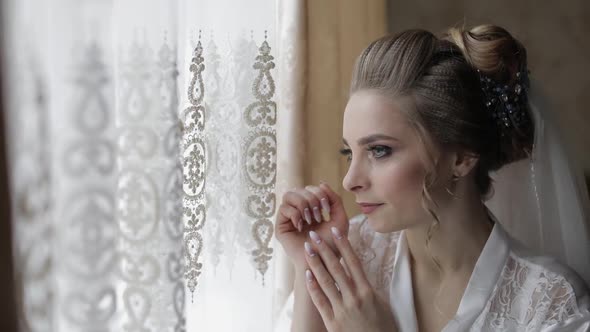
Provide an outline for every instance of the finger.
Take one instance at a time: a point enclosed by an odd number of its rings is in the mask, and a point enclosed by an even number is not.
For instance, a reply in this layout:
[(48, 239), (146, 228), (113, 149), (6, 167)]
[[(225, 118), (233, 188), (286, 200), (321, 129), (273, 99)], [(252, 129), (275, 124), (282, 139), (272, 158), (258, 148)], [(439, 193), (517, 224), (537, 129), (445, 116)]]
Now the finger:
[(290, 205), (284, 204), (282, 204), (279, 209), (279, 211), (283, 217), (284, 219), (288, 219), (291, 223), (295, 229), (297, 229), (300, 233), (302, 230), (302, 220), (301, 215), (298, 209)]
[[(331, 213), (331, 220), (344, 221), (348, 222), (348, 217), (345, 210), (341, 197), (325, 182), (320, 182), (319, 188), (323, 190), (327, 197), (329, 202)], [(346, 229), (344, 234), (348, 234), (348, 229)]]
[(309, 194), (304, 188), (299, 190), (292, 190), (285, 193), (283, 197), (283, 203), (291, 205), (299, 209), (300, 213), (309, 225), (313, 222), (311, 214), (311, 208), (308, 201), (307, 197)]
[(320, 203), (321, 211), (321, 215), (324, 221), (330, 221), (330, 211), (331, 213), (330, 207), (329, 200), (327, 196), (321, 188), (314, 186), (306, 186), (305, 189), (306, 189), (316, 196)]
[(341, 258), (340, 257), (340, 262), (343, 267), (344, 270), (347, 276), (352, 280), (352, 278), (350, 272), (343, 259)]
[(320, 181), (320, 185), (319, 186), (326, 194), (330, 202), (330, 204), (335, 205), (342, 205), (342, 200), (340, 196), (329, 186), (329, 184), (323, 181)]
[[(311, 213), (315, 222), (320, 223), (322, 222), (322, 219), (320, 209), (320, 202), (318, 198), (311, 192), (306, 189), (305, 189), (301, 191), (301, 195), (303, 195), (308, 202), (310, 209), (308, 213)], [(305, 214), (305, 209), (304, 212)]]
[(330, 304), (330, 302), (317, 282), (317, 280), (310, 269), (306, 270), (307, 289), (310, 296), (314, 305), (317, 309), (321, 316), (323, 321), (326, 322), (332, 320), (334, 316), (334, 312)]
[(309, 242), (305, 242), (304, 247), (306, 252), (305, 257), (309, 267), (322, 290), (329, 300), (332, 308), (340, 305), (342, 301), (342, 297), (335, 284), (335, 280), (325, 268), (321, 258)]
[[(341, 305), (342, 301), (341, 294), (339, 293), (334, 280), (324, 267), (320, 257), (312, 248), (310, 242), (305, 242), (305, 252), (306, 250), (305, 258), (309, 267), (309, 270), (313, 276), (313, 280), (309, 280), (309, 272), (307, 275), (308, 279), (308, 288), (311, 295), (317, 297), (317, 302), (316, 307), (322, 306), (323, 307), (328, 308), (333, 312), (335, 308)], [(316, 293), (312, 295), (311, 291)], [(309, 283), (314, 282), (310, 285)]]
[(361, 263), (346, 236), (343, 236), (341, 231), (335, 227), (332, 227), (331, 229), (335, 244), (341, 255), (343, 260), (347, 267), (354, 284), (359, 291), (363, 290), (367, 290), (371, 288), (371, 287), (367, 279)]
[(316, 232), (310, 231), (310, 237), (313, 242), (313, 246), (312, 249), (319, 253), (323, 264), (322, 266), (335, 282), (336, 282), (340, 292), (345, 300), (353, 296), (352, 286), (353, 287), (352, 281), (347, 275), (339, 259), (330, 246), (326, 244)]

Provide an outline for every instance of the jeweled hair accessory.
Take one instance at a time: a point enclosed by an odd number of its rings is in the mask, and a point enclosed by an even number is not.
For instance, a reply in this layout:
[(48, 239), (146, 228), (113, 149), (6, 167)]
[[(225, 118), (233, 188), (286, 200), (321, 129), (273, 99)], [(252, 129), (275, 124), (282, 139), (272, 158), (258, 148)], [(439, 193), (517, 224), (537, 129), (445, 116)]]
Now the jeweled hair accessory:
[(481, 87), (485, 96), (485, 104), (500, 129), (501, 135), (504, 136), (512, 129), (518, 129), (530, 121), (527, 111), (527, 106), (528, 100), (527, 95), (530, 85), (529, 76), (528, 78), (529, 71), (524, 69), (516, 73), (516, 78), (513, 83), (509, 85), (500, 83), (484, 74), (479, 69), (477, 71), (480, 77)]

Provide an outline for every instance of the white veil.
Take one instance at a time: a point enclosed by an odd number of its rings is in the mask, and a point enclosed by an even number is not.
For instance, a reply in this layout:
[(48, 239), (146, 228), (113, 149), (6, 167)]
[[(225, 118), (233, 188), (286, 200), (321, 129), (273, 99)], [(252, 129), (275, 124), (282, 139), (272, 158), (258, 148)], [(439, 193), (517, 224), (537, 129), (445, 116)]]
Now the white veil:
[(528, 92), (535, 128), (535, 136), (534, 147), (531, 158), (507, 165), (493, 175), (494, 196), (486, 204), (512, 237), (533, 250), (542, 254), (552, 256), (576, 271), (586, 284), (590, 285), (590, 203), (581, 170), (570, 158), (563, 144), (548, 105), (538, 90), (532, 89)]

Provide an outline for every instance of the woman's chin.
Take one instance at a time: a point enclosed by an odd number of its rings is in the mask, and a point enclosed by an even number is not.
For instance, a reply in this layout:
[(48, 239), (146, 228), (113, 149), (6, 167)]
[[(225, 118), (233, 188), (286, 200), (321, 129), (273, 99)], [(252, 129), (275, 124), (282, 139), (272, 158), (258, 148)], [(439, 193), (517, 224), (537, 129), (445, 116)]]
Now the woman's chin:
[(373, 231), (379, 233), (385, 233), (390, 232), (389, 228), (392, 226), (387, 224), (383, 219), (370, 214), (366, 215), (368, 224)]
[(392, 221), (395, 217), (392, 217), (385, 219), (382, 217), (371, 214), (366, 215), (368, 224), (373, 231), (379, 233), (388, 233), (400, 231), (408, 227), (406, 226), (395, 223), (395, 225)]

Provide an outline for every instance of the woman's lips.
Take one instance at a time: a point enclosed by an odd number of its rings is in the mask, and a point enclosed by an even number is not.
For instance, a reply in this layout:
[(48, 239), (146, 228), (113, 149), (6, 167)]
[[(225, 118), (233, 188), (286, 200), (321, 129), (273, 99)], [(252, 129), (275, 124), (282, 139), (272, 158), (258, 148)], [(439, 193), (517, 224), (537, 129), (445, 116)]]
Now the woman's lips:
[(382, 205), (384, 204), (359, 204), (360, 208), (364, 215), (365, 214), (369, 214)]

